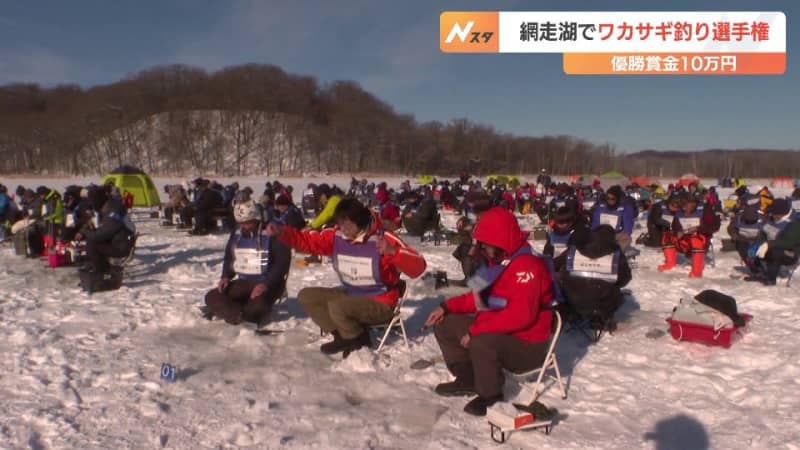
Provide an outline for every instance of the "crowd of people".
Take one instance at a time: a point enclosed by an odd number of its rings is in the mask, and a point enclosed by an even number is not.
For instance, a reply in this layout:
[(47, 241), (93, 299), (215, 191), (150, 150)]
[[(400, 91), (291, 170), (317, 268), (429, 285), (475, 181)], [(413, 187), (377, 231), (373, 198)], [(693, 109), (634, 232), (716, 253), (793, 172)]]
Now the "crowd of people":
[[(629, 258), (635, 257), (634, 244), (660, 248), (665, 258), (658, 271), (675, 270), (680, 252), (692, 262), (689, 277), (701, 278), (712, 236), (719, 231), (723, 213), (732, 216), (727, 230), (748, 274), (746, 280), (774, 286), (781, 267), (797, 264), (800, 245), (799, 187), (789, 198), (774, 198), (766, 187), (752, 194), (745, 185), (737, 188), (735, 205), (725, 211), (713, 187), (707, 189), (695, 182), (661, 186), (614, 185), (603, 190), (598, 182), (555, 183), (544, 170), (534, 183), (483, 183), (464, 174), (455, 181), (442, 180), (414, 187), (406, 180), (397, 189), (353, 178), (348, 191), (326, 184), (309, 184), (296, 206), (292, 188), (277, 181), (267, 182), (261, 196), (235, 183), (226, 186), (201, 178), (185, 184), (164, 187), (169, 199), (162, 206), (162, 225), (187, 229), (192, 236), (221, 231), (229, 234), (219, 281), (205, 296), (204, 317), (237, 324), (247, 320), (263, 327), (269, 323), (274, 303), (285, 294), (293, 250), (310, 255), (305, 262), (319, 264), (324, 256), (340, 280), (338, 287), (301, 287), (296, 298), (305, 313), (331, 340), (320, 345), (321, 353), (347, 355), (371, 344), (369, 327), (389, 322), (405, 289), (401, 277), (418, 278), (426, 271), (426, 259), (409, 244), (414, 239), (442, 231), (443, 213), (460, 216), (451, 236), (464, 279), (456, 283), (469, 288), (465, 293), (447, 299), (431, 312), (424, 325), (431, 326), (453, 380), (436, 385), (435, 392), (443, 396), (472, 395), (464, 411), (483, 416), (489, 406), (502, 399), (503, 369), (523, 373), (543, 364), (555, 310), (568, 321), (586, 319), (593, 329), (614, 331), (613, 315), (624, 302), (623, 288), (633, 277)], [(68, 186), (63, 195), (43, 185), (34, 190), (20, 186), (13, 196), (0, 184), (0, 228), (3, 235), (23, 236), (29, 256), (37, 256), (60, 241), (85, 241), (86, 263), (80, 270), (91, 272), (108, 271), (109, 259), (130, 253), (136, 230), (128, 212), (131, 203), (115, 185)], [(522, 231), (517, 216), (536, 215), (547, 234), (542, 254), (531, 247), (529, 231)], [(647, 230), (634, 240), (635, 223), (641, 216)]]

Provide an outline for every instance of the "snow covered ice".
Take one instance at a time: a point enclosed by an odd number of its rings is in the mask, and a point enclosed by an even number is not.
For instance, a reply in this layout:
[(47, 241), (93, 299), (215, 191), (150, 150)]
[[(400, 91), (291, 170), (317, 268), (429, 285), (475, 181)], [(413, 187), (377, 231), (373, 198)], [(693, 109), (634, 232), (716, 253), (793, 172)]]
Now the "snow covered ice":
[[(428, 280), (409, 281), (410, 296), (404, 311), (412, 340), (410, 355), (399, 338), (391, 340), (381, 354), (362, 349), (345, 360), (322, 355), (317, 348), (328, 339), (302, 312), (295, 297), (302, 286), (332, 286), (338, 281), (330, 265), (292, 266), (288, 285), (289, 299), (277, 307), (272, 328), (283, 332), (264, 337), (253, 334), (252, 328), (205, 321), (197, 310), (205, 294), (219, 279), (226, 236), (191, 237), (138, 214), (139, 240), (135, 259), (128, 267), (121, 290), (90, 295), (80, 292), (75, 268), (47, 269), (44, 261), (16, 257), (7, 243), (0, 253), (0, 449), (208, 448), (427, 449), (495, 448), (577, 449), (684, 448), (800, 449), (800, 368), (799, 323), (800, 281), (788, 289), (782, 277), (774, 288), (729, 278), (739, 264), (735, 253), (720, 252), (726, 222), (715, 237), (716, 267), (706, 267), (703, 279), (689, 279), (687, 261), (668, 274), (655, 270), (663, 257), (659, 250), (643, 248), (629, 288), (633, 294), (618, 313), (619, 330), (591, 346), (580, 333), (563, 334), (556, 354), (570, 394), (564, 401), (552, 387), (539, 400), (561, 412), (550, 436), (534, 431), (515, 432), (504, 446), (491, 442), (487, 421), (461, 412), (468, 398), (443, 398), (433, 394), (434, 385), (451, 378), (442, 363), (420, 371), (409, 368), (412, 361), (441, 355), (431, 331), (419, 331), (426, 316), (445, 296), (460, 292), (456, 287), (435, 290)], [(675, 341), (666, 334), (654, 339), (644, 336), (655, 329), (666, 330), (665, 319), (682, 296), (691, 296), (704, 289), (716, 289), (737, 298), (739, 310), (754, 315), (746, 335), (729, 349)], [(426, 258), (429, 270), (446, 270), (451, 279), (462, 278), (451, 248), (407, 238)], [(57, 189), (80, 180), (9, 180), (8, 184), (48, 184)], [(160, 380), (160, 367), (166, 361), (178, 367), (178, 381), (171, 383)], [(312, 179), (288, 181), (298, 194)], [(251, 186), (260, 193), (262, 182), (249, 178)], [(400, 178), (388, 178), (390, 185), (398, 185)]]

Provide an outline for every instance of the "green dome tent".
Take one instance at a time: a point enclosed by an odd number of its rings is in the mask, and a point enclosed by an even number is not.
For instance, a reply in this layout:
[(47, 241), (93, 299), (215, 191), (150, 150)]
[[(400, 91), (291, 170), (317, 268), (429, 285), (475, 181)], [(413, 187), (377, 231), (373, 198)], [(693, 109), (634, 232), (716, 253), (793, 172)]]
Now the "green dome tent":
[(627, 178), (623, 174), (617, 171), (609, 171), (599, 176), (602, 178), (612, 179), (617, 178)]
[(417, 179), (417, 183), (421, 185), (432, 184), (435, 178), (433, 175), (426, 174), (422, 174), (424, 175), (420, 175)]
[(518, 177), (513, 175), (493, 174), (487, 175), (487, 181), (492, 181), (496, 183), (501, 185), (505, 185), (514, 184), (519, 185), (520, 181)]
[(123, 165), (113, 170), (102, 178), (102, 185), (111, 182), (120, 189), (122, 193), (127, 191), (133, 195), (134, 201), (133, 206), (151, 207), (160, 205), (160, 200), (157, 188), (149, 176), (140, 169), (127, 165)]

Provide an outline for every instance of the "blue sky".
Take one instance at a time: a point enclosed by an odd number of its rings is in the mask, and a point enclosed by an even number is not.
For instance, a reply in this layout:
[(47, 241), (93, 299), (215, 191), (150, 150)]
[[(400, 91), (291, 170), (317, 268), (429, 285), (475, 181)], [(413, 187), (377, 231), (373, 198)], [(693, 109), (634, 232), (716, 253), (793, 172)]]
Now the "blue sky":
[[(653, 149), (759, 148), (800, 149), (799, 64), (795, 56), (800, 9), (793, 1), (673, 1), (666, 3), (634, 1), (432, 1), (418, 0), (396, 1), (366, 0), (340, 1), (202, 0), (72, 1), (0, 0), (0, 83), (24, 81), (45, 84), (76, 83), (85, 86), (110, 83), (155, 65), (185, 63), (211, 70), (249, 62), (275, 64), (292, 73), (312, 75), (322, 82), (344, 79), (354, 80), (402, 113), (412, 113), (419, 121), (464, 118), (494, 126), (498, 131), (530, 136), (570, 134), (600, 143), (610, 142), (623, 151)], [(559, 55), (466, 55), (440, 53), (438, 41), (439, 12), (446, 10), (644, 10), (743, 10), (784, 11), (787, 16), (787, 73), (782, 76), (698, 76), (662, 77), (564, 76)]]

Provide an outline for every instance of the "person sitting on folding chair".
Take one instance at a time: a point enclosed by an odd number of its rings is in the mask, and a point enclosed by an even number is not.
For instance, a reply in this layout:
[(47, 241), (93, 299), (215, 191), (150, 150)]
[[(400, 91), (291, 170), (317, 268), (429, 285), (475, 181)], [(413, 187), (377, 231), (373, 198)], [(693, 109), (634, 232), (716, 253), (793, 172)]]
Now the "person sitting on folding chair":
[(336, 227), (315, 231), (303, 231), (271, 221), (266, 227), (267, 236), (275, 236), (288, 246), (302, 252), (330, 256), (343, 287), (326, 288), (322, 287), (307, 287), (300, 290), (298, 300), (304, 311), (323, 331), (333, 335), (333, 341), (321, 345), (320, 351), (326, 354), (344, 353), (344, 357), (363, 346), (371, 346), (369, 331), (365, 326), (384, 324), (391, 320), (400, 295), (399, 288), (400, 272), (412, 278), (419, 277), (425, 271), (426, 265), (425, 259), (393, 233), (383, 230), (378, 216), (354, 198), (347, 198), (340, 201), (336, 207), (333, 216)]
[(501, 400), (504, 381), (501, 369), (522, 373), (541, 367), (547, 352), (551, 331), (552, 311), (547, 307), (552, 301), (552, 279), (544, 260), (536, 256), (527, 241), (528, 233), (521, 231), (514, 215), (506, 208), (494, 207), (483, 213), (473, 233), (484, 264), (469, 281), (470, 292), (446, 300), (430, 314), (424, 326), (435, 326), (435, 335), (448, 368), (457, 379), (437, 385), (434, 392), (444, 396), (477, 395), (463, 408), (467, 413), (481, 416), (486, 414), (486, 408)]
[(745, 277), (746, 281), (758, 281), (765, 285), (771, 286), (776, 284), (776, 279), (781, 267), (796, 264), (800, 255), (800, 216), (792, 212), (790, 203), (785, 199), (775, 199), (766, 211), (768, 215), (762, 227), (766, 240), (759, 243), (753, 244), (751, 252), (754, 260), (752, 267), (756, 267), (756, 272), (753, 276)]
[(76, 240), (85, 240), (88, 263), (78, 270), (90, 272), (107, 272), (110, 267), (109, 258), (118, 258), (128, 256), (131, 250), (136, 229), (123, 205), (119, 199), (111, 199), (103, 207), (101, 222), (96, 230), (91, 230), (89, 224), (85, 225), (75, 236)]
[(215, 316), (223, 318), (228, 324), (238, 324), (242, 321), (254, 322), (260, 327), (268, 323), (274, 304), (284, 291), (291, 262), (291, 253), (288, 247), (276, 239), (272, 239), (262, 232), (261, 213), (254, 200), (250, 199), (233, 206), (234, 217), (238, 225), (229, 238), (226, 246), (222, 274), (217, 287), (209, 291), (205, 297), (206, 308), (203, 316), (210, 320)]
[(745, 193), (739, 200), (740, 206), (737, 212), (728, 225), (727, 231), (734, 243), (735, 248), (741, 259), (750, 271), (755, 271), (754, 260), (748, 256), (748, 250), (755, 243), (759, 243), (763, 242), (762, 219), (759, 209), (760, 205), (760, 199), (758, 196)]
[(575, 324), (583, 319), (596, 331), (595, 341), (603, 331), (614, 331), (615, 327), (613, 320), (614, 312), (625, 302), (620, 289), (631, 281), (632, 274), (626, 257), (617, 244), (614, 229), (607, 225), (603, 225), (589, 235), (585, 241), (572, 245), (554, 261), (560, 289), (566, 301), (559, 306), (566, 322)]
[(662, 248), (663, 233), (670, 230), (674, 218), (680, 207), (680, 197), (677, 195), (672, 195), (668, 198), (654, 203), (650, 208), (647, 217), (647, 233), (646, 238), (641, 241), (637, 240), (637, 244), (642, 244), (648, 247)]
[(711, 209), (700, 205), (696, 196), (681, 193), (681, 208), (674, 217), (671, 229), (663, 233), (662, 243), (665, 260), (664, 264), (658, 266), (659, 271), (665, 271), (672, 270), (677, 263), (677, 252), (691, 255), (691, 270), (689, 274), (689, 278), (702, 278), (705, 261), (705, 254), (710, 245), (712, 236), (720, 227), (720, 218)]

